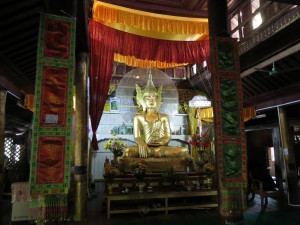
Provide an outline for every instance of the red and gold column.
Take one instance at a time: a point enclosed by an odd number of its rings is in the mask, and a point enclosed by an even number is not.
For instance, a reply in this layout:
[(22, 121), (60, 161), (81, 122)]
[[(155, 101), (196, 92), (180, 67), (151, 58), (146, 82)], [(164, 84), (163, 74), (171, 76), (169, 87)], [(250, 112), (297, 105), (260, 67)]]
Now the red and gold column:
[(214, 99), (214, 113), (215, 131), (216, 161), (218, 178), (219, 196), (219, 206), (220, 214), (224, 224), (243, 224), (243, 213), (246, 205), (247, 171), (246, 148), (245, 134), (243, 118), (243, 99), (242, 86), (239, 69), (239, 56), (237, 52), (237, 43), (234, 39), (228, 38), (212, 38), (212, 68)]
[(228, 25), (227, 0), (210, 0), (208, 3), (209, 27), (211, 50), (211, 66), (213, 85), (213, 96), (215, 135), (216, 159), (218, 182), (219, 200), (220, 224), (243, 225), (244, 221), (243, 215), (246, 204), (247, 172), (246, 147), (243, 117), (243, 99), (242, 84), (240, 75), (239, 58), (237, 41), (229, 36)]

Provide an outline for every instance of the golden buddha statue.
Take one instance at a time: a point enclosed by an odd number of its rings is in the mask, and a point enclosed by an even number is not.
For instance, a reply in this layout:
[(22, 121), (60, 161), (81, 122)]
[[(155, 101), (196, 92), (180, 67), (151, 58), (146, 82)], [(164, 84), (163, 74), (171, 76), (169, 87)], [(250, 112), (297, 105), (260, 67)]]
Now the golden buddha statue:
[(153, 83), (151, 72), (146, 86), (143, 91), (136, 83), (136, 88), (137, 94), (136, 99), (138, 106), (141, 106), (143, 110), (141, 113), (135, 115), (133, 120), (134, 138), (138, 146), (129, 147), (125, 151), (119, 162), (130, 161), (141, 161), (147, 164), (147, 172), (151, 167), (150, 171), (157, 172), (175, 166), (179, 171), (184, 169), (181, 165), (173, 165), (175, 164), (181, 163), (184, 157), (189, 154), (188, 149), (183, 147), (179, 147), (167, 146), (171, 139), (171, 133), (169, 117), (167, 114), (160, 114), (158, 110), (160, 106), (162, 98), (162, 85), (160, 88), (156, 89)]

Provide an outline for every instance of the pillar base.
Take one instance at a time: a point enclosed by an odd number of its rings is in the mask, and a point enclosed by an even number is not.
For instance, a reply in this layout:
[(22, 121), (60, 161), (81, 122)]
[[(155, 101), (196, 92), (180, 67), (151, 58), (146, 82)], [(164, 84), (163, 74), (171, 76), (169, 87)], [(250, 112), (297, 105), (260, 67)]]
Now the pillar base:
[(244, 225), (245, 223), (244, 224), (244, 219), (243, 215), (235, 215), (237, 216), (227, 217), (221, 217), (221, 224), (224, 225)]
[(87, 219), (87, 201), (86, 197), (87, 191), (87, 183), (85, 182), (76, 182), (75, 187), (75, 211), (73, 217), (73, 221), (79, 222), (80, 221), (86, 221)]

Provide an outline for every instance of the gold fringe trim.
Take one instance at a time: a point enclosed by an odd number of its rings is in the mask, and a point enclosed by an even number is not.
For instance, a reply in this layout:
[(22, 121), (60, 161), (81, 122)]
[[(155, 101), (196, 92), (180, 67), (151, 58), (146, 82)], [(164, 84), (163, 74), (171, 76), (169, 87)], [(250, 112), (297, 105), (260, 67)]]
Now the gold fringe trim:
[(136, 57), (132, 56), (124, 56), (117, 53), (115, 53), (114, 56), (114, 61), (127, 64), (127, 65), (135, 67), (148, 68), (152, 67), (153, 68), (169, 68), (174, 67), (187, 65), (184, 63), (179, 64), (177, 63), (170, 63), (158, 61), (148, 60), (137, 59)]
[(176, 34), (192, 35), (204, 35), (208, 37), (209, 32), (208, 25), (208, 18), (193, 18), (172, 16), (152, 13), (141, 11), (106, 3), (99, 1), (94, 1), (93, 8), (93, 19), (98, 22), (102, 22), (122, 24), (127, 27), (131, 27), (146, 31), (157, 32), (164, 32)]
[(213, 115), (214, 117), (213, 111), (213, 107), (211, 107), (202, 109), (201, 108), (200, 115), (201, 120), (208, 122), (213, 122)]

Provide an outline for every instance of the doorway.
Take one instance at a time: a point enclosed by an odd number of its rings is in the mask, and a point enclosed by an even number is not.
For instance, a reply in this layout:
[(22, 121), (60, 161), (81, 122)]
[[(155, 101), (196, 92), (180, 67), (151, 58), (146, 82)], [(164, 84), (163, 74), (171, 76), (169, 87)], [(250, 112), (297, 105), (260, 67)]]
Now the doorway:
[(275, 173), (275, 157), (273, 144), (272, 137), (272, 129), (266, 129), (262, 130), (257, 130), (247, 131), (246, 134), (247, 146), (248, 168), (255, 168), (259, 167), (264, 168), (266, 169), (271, 167), (274, 168), (274, 175)]

